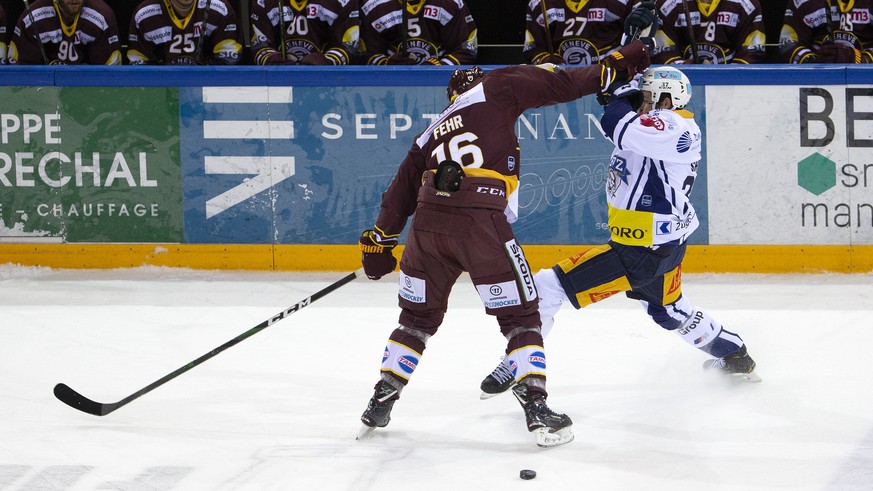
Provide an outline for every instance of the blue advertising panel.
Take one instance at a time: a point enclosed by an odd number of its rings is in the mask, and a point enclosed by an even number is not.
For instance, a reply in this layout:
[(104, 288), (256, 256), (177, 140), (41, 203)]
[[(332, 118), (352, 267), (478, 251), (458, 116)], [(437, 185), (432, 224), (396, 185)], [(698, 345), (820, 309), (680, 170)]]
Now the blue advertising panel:
[[(379, 211), (380, 198), (414, 139), (446, 105), (444, 87), (348, 86), (231, 86), (225, 87), (182, 87), (179, 94), (185, 237), (187, 243), (322, 244), (344, 244), (356, 242), (361, 230), (371, 227)], [(603, 193), (612, 145), (603, 135), (598, 122), (602, 111), (593, 95), (571, 103), (530, 110), (515, 125), (521, 146), (520, 217), (515, 227), (519, 239), (526, 244), (592, 244), (608, 240), (607, 215)], [(703, 227), (690, 242), (706, 244), (706, 167), (703, 161), (694, 196)], [(689, 109), (698, 113), (698, 122), (703, 127), (703, 90), (700, 86)]]

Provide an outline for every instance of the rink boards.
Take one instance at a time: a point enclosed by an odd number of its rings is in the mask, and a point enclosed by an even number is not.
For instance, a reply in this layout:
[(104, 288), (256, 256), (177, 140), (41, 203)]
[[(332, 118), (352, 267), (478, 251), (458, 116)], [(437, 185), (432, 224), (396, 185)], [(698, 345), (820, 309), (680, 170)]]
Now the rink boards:
[[(59, 267), (118, 267), (144, 264), (235, 269), (346, 270), (358, 267), (357, 237), (375, 220), (381, 195), (413, 140), (445, 106), (444, 85), (451, 71), (443, 68), (275, 67), (204, 68), (120, 67), (11, 67), (0, 88), (0, 230), (0, 261)], [(873, 104), (872, 71), (861, 67), (814, 67), (693, 67), (686, 70), (694, 85), (693, 110), (704, 132), (705, 154), (693, 193), (702, 226), (694, 235), (686, 267), (693, 271), (873, 271)], [(598, 244), (608, 239), (603, 188), (612, 147), (599, 128), (601, 109), (593, 96), (569, 103), (527, 111), (515, 126), (522, 150), (518, 235), (534, 265), (545, 266), (584, 247), (566, 244)]]

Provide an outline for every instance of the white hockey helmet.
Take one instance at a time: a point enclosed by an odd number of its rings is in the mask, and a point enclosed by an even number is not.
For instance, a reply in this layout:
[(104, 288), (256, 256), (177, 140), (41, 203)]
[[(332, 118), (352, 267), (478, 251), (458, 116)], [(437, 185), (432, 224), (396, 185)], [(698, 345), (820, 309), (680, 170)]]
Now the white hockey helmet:
[(664, 94), (669, 94), (671, 98), (674, 109), (682, 109), (688, 104), (692, 95), (692, 88), (689, 80), (685, 74), (676, 68), (669, 66), (661, 66), (657, 67), (651, 67), (646, 70), (642, 76), (639, 90), (652, 92), (653, 100), (655, 105), (659, 102)]

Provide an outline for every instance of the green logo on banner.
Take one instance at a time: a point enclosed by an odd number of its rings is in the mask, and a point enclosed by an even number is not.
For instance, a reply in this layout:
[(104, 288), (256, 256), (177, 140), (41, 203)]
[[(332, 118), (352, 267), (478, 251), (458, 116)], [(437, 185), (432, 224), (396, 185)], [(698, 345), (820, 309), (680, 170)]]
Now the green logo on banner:
[(182, 242), (181, 203), (181, 172), (179, 150), (179, 113), (177, 88), (86, 87), (0, 87), (0, 97), (4, 102), (0, 115), (0, 239), (8, 241), (43, 240), (62, 242)]

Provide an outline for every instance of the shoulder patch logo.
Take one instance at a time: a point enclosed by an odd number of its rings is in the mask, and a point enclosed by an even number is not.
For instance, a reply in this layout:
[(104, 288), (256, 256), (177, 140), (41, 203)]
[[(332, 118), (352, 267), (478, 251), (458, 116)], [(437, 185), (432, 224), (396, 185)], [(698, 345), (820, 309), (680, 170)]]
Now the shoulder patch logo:
[(692, 139), (689, 131), (685, 131), (679, 138), (677, 142), (676, 148), (677, 152), (681, 153), (685, 153), (690, 149), (692, 144)]

